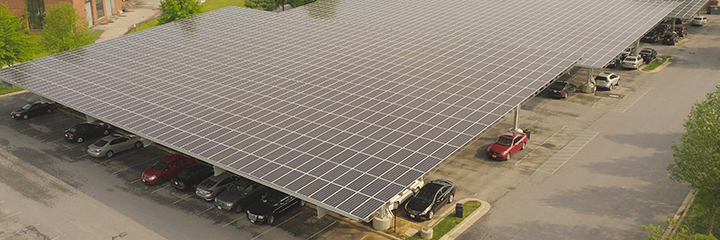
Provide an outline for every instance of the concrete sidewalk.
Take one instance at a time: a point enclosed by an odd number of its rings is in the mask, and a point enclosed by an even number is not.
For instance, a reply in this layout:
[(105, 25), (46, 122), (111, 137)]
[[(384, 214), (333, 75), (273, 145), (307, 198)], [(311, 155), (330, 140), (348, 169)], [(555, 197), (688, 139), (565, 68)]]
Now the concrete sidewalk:
[(104, 31), (95, 42), (96, 43), (119, 37), (126, 34), (127, 32), (131, 30), (137, 25), (160, 15), (161, 11), (159, 9), (143, 8), (130, 8), (125, 12), (114, 16), (110, 19), (91, 28)]

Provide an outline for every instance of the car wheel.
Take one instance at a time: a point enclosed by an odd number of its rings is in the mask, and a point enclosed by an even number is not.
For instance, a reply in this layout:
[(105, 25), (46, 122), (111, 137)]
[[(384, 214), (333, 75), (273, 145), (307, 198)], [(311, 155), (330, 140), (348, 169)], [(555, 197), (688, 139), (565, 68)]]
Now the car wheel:
[(448, 203), (452, 203), (454, 200), (454, 194), (450, 194), (448, 198)]
[(523, 142), (521, 148), (521, 150), (524, 150), (526, 146), (526, 142)]
[(159, 177), (156, 183), (157, 184), (159, 185), (160, 184), (164, 183), (166, 180), (165, 181), (164, 177)]
[(50, 114), (48, 113), (52, 113), (53, 110), (51, 109), (47, 109), (47, 113)]
[(430, 210), (427, 215), (427, 217), (429, 220), (433, 219), (434, 215), (434, 210)]
[(78, 143), (81, 143), (85, 140), (81, 137), (79, 137), (77, 140)]
[(135, 148), (137, 149), (141, 149), (143, 146), (144, 145), (140, 142), (136, 142), (135, 144)]
[(300, 199), (299, 205), (300, 207), (304, 207), (306, 203), (305, 201), (301, 200)]
[(25, 114), (27, 115), (23, 115), (23, 119), (27, 120), (29, 117), (29, 115)]
[(615, 85), (618, 86), (620, 86), (620, 80), (618, 80)]
[(612, 90), (613, 89), (613, 85), (611, 84), (609, 84), (607, 88), (608, 90)]
[(272, 216), (269, 216), (268, 220), (268, 224), (270, 225), (274, 225), (275, 220), (274, 217), (275, 216), (270, 215)]
[(111, 133), (107, 130), (106, 130), (102, 133), (105, 135), (109, 135)]
[(241, 213), (243, 209), (243, 208), (242, 204), (238, 203), (236, 207), (234, 212), (237, 213)]
[(106, 157), (111, 158), (114, 154), (114, 152), (113, 151), (109, 151), (106, 153)]
[(506, 159), (504, 160), (509, 161), (511, 158), (511, 153), (508, 153)]

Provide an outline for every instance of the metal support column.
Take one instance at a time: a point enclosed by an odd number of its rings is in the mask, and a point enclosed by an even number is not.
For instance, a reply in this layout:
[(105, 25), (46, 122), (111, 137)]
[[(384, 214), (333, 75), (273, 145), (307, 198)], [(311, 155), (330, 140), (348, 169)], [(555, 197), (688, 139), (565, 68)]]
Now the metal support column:
[(89, 124), (90, 123), (97, 121), (97, 119), (88, 115), (86, 115), (86, 120)]
[(217, 166), (213, 166), (214, 170), (214, 175), (217, 176), (223, 173), (224, 171), (225, 173), (225, 170)]
[(519, 125), (520, 106), (521, 105), (517, 105), (515, 108), (513, 131), (518, 131), (520, 130)]
[(591, 93), (595, 92), (596, 87), (594, 82), (592, 76), (593, 69), (588, 69), (588, 71), (586, 83), (583, 84), (581, 88), (581, 91), (584, 93)]
[(640, 43), (639, 39), (635, 41), (635, 49), (629, 54), (634, 55), (636, 55), (637, 56), (639, 51)]
[(323, 208), (319, 206), (316, 207), (317, 211), (317, 217), (318, 219), (321, 218), (326, 215), (329, 211), (328, 209)]
[(2, 82), (2, 86), (3, 88), (12, 87), (13, 85), (7, 82), (3, 81)]

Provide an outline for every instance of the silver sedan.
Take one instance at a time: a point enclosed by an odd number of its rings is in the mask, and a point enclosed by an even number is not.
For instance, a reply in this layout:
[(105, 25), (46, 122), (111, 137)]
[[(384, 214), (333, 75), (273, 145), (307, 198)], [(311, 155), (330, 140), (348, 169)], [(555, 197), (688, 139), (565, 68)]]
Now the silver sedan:
[(88, 150), (87, 151), (90, 156), (97, 157), (101, 157), (105, 156), (109, 158), (115, 154), (124, 151), (129, 150), (134, 148), (139, 149), (144, 146), (143, 139), (138, 136), (134, 135), (129, 135), (113, 134), (105, 137), (88, 146)]

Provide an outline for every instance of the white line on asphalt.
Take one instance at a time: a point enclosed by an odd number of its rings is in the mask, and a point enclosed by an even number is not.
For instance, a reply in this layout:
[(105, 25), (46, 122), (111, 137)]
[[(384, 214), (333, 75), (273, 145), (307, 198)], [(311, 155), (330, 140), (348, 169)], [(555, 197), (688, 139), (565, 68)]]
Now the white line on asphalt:
[(175, 201), (173, 204), (176, 204), (189, 198), (195, 195), (193, 194), (191, 194), (187, 196)]
[(560, 132), (567, 126), (565, 125), (563, 125), (559, 130), (554, 133), (549, 137), (532, 150), (531, 152), (527, 154), (521, 159), (517, 162), (516, 161), (515, 166), (518, 166), (522, 161), (524, 159), (529, 156), (533, 153), (541, 146), (551, 139)]
[(609, 98), (604, 97), (594, 103), (592, 106), (592, 107), (596, 107), (597, 104), (604, 101), (605, 100)]
[(224, 225), (223, 227), (226, 227), (240, 220), (240, 219), (247, 218), (245, 217), (241, 217), (239, 218), (238, 218)]
[(163, 156), (158, 156), (158, 157), (144, 161), (140, 163), (132, 165), (122, 169), (116, 171), (112, 173), (114, 175), (120, 172), (125, 171), (131, 168), (139, 165), (144, 164), (151, 161), (156, 160), (162, 157)]
[(0, 201), (0, 204), (4, 203), (6, 201), (2, 200), (4, 201)]
[(133, 184), (137, 182), (141, 181), (141, 179), (136, 179), (136, 180), (129, 182), (132, 184)]
[(207, 209), (198, 213), (197, 215), (203, 214), (204, 213), (212, 209), (217, 208), (213, 205), (214, 206), (210, 207)]
[(4, 219), (12, 217), (17, 215), (21, 213), (22, 212), (18, 212), (5, 216), (0, 217), (0, 220), (4, 220)]
[(170, 186), (168, 183), (167, 185), (166, 185), (162, 187), (152, 191), (151, 193), (156, 193), (156, 192), (166, 188)]
[(596, 136), (600, 133), (588, 130), (578, 133), (575, 139), (574, 139), (551, 157), (536, 170), (542, 172), (550, 174), (554, 174), (558, 170), (578, 152), (592, 140)]
[(328, 228), (335, 224), (337, 222), (335, 221), (334, 221), (331, 223), (330, 224), (319, 231), (315, 233), (307, 238), (305, 239), (308, 240), (324, 231)]
[(279, 224), (276, 225), (267, 230), (252, 238), (251, 240), (257, 239), (263, 235), (285, 223), (296, 217), (302, 213), (302, 211), (301, 211), (284, 221)]
[(621, 112), (621, 113), (626, 111), (627, 110), (632, 106), (640, 99), (649, 92), (652, 88), (648, 87), (640, 87), (633, 93), (629, 96), (624, 99), (619, 103), (615, 106), (611, 108), (614, 111)]

